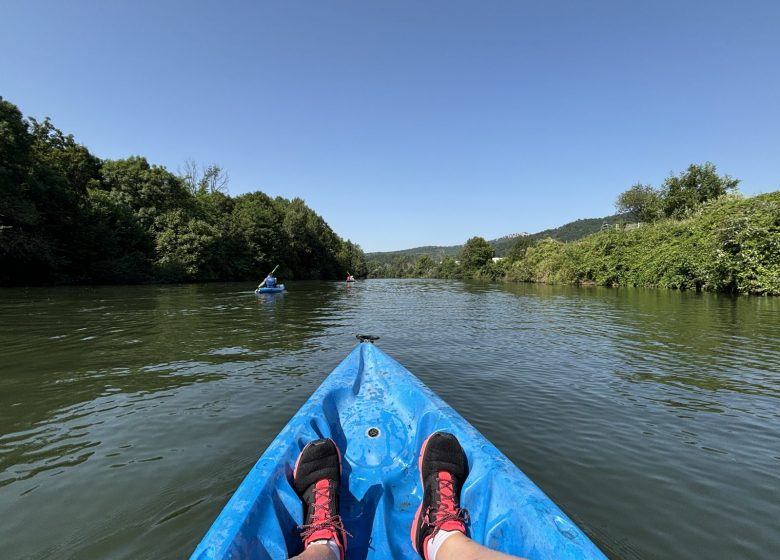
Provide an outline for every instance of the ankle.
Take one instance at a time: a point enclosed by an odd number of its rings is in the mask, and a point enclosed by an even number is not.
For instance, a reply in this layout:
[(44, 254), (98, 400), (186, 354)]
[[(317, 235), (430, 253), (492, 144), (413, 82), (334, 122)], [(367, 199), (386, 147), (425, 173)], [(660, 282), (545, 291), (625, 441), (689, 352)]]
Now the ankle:
[[(449, 553), (453, 548), (457, 548), (457, 544), (461, 539), (466, 538), (464, 534), (457, 530), (446, 531), (440, 530), (427, 542), (426, 549), (426, 556), (427, 560), (445, 560), (448, 558), (456, 558)], [(450, 544), (454, 541), (455, 545)]]
[(332, 539), (319, 539), (309, 543), (306, 548), (307, 551), (311, 549), (317, 550), (318, 554), (318, 558), (325, 558), (326, 555), (330, 556), (330, 560), (341, 560), (341, 549), (338, 543)]

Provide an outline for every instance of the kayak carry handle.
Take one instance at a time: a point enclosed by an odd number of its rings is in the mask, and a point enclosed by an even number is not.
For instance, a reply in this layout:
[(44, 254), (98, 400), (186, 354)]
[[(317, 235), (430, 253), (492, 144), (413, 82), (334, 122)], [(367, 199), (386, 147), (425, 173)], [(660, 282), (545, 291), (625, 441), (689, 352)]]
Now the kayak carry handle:
[(379, 336), (369, 335), (357, 334), (356, 337), (361, 343), (367, 342), (373, 344), (374, 342), (375, 341), (380, 339), (380, 337)]

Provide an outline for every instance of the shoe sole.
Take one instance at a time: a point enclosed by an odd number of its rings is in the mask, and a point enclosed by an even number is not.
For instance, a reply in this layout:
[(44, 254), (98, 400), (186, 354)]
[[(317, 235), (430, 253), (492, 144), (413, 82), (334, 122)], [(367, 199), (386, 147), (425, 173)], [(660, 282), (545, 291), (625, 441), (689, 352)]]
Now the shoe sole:
[[(422, 501), (416, 512), (410, 531), (410, 541), (411, 539), (413, 549), (425, 559), (427, 560), (427, 555), (423, 552), (417, 551), (416, 546), (416, 531), (423, 506)], [(420, 453), (418, 459), (418, 467), (421, 483), (423, 487), (423, 499), (424, 497), (424, 481), (422, 475), (422, 462), (429, 440), (438, 432), (434, 432), (428, 436), (421, 447)]]

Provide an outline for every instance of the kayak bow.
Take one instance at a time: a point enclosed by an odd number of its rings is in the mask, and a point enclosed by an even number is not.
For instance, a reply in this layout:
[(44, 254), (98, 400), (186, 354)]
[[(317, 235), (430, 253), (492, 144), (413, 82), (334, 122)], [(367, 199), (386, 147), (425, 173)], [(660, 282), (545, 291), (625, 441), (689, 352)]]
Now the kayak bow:
[(470, 511), (469, 535), (476, 541), (501, 551), (517, 554), (530, 560), (605, 559), (596, 546), (532, 481), (460, 415), (396, 361), (370, 343), (360, 344), (337, 366), (268, 447), (235, 492), (192, 555), (192, 560), (239, 558), (286, 558), (302, 551), (296, 527), (302, 522), (302, 505), (291, 484), (293, 466), (302, 447), (311, 440), (328, 436), (336, 442), (343, 456), (341, 514), (346, 529), (354, 536), (348, 540), (347, 559), (368, 558), (419, 559), (408, 537), (413, 517), (422, 498), (417, 461), (418, 450), (427, 436), (434, 431), (447, 431), (456, 435), (467, 455), (470, 472), (462, 490), (461, 505)]

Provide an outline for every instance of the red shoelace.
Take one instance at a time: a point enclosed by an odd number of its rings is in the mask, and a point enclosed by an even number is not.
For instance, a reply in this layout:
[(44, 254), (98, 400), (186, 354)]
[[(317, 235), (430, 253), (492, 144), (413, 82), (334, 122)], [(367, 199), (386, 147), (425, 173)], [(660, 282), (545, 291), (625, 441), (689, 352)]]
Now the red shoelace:
[[(453, 481), (450, 474), (444, 470), (439, 473), (439, 488), (440, 498), (436, 509), (429, 505), (424, 514), (424, 525), (435, 527), (436, 531), (441, 530), (444, 524), (450, 521), (456, 522), (460, 525), (461, 530), (465, 529), (465, 525), (469, 520), (468, 510), (455, 506), (455, 490)], [(433, 523), (430, 519), (433, 513)]]
[(300, 525), (301, 535), (304, 541), (319, 531), (330, 531), (334, 533), (334, 537), (341, 536), (343, 541), (344, 535), (353, 536), (345, 530), (340, 515), (330, 516), (330, 489), (328, 484), (320, 486), (318, 482), (314, 489), (314, 499), (312, 517), (312, 522), (309, 524)]

